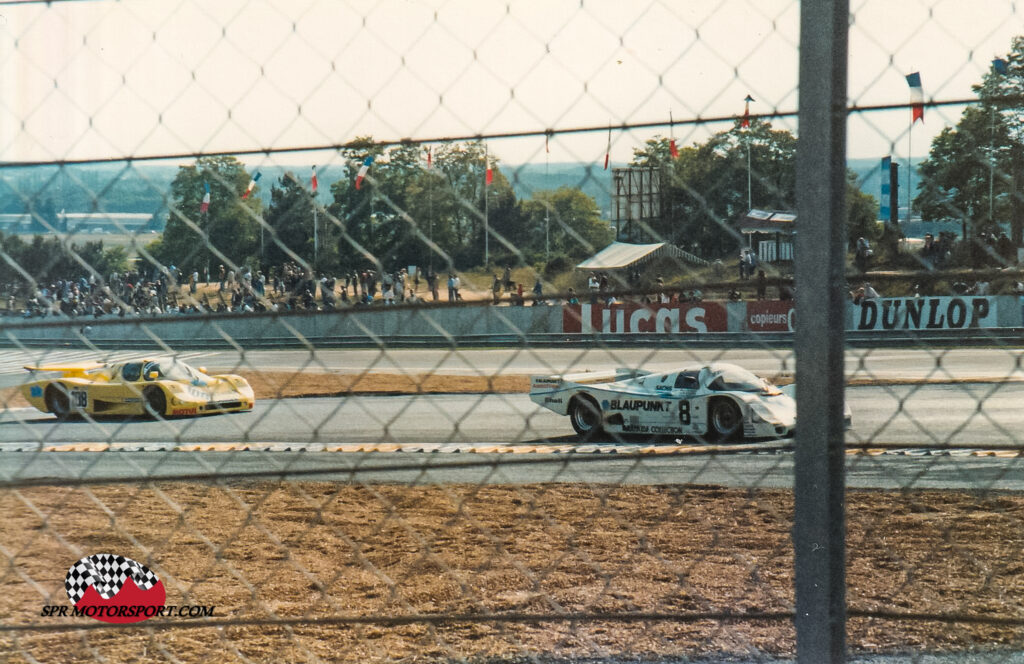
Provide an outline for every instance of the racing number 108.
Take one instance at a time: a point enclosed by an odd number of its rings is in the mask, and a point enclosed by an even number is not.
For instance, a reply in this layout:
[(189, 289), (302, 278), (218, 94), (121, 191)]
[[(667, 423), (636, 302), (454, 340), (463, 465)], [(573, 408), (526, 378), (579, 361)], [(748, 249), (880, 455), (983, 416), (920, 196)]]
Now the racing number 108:
[(690, 408), (690, 403), (686, 400), (681, 400), (680, 403), (680, 420), (681, 424), (685, 425), (689, 425), (691, 423)]

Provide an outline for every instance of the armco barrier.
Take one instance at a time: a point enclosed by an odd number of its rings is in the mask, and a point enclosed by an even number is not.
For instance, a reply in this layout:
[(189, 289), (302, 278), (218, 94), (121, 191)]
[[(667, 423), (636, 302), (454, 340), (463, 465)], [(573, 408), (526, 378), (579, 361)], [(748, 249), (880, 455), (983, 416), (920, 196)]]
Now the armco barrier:
[[(485, 306), (402, 307), (280, 314), (228, 314), (130, 319), (80, 319), (80, 325), (69, 328), (58, 319), (4, 319), (0, 329), (0, 344), (9, 346), (126, 348), (197, 347), (301, 347), (306, 344), (322, 347), (517, 345), (605, 344), (614, 345), (670, 343), (712, 347), (789, 346), (793, 321), (792, 301), (752, 301), (690, 305), (652, 305), (649, 309), (630, 304), (612, 307), (566, 306), (489, 307)], [(1020, 343), (1023, 305), (1015, 295), (986, 297), (888, 298), (870, 301), (866, 306), (849, 304), (845, 321), (850, 343), (874, 344), (926, 339), (936, 343)], [(581, 316), (586, 311), (590, 322), (584, 334)]]

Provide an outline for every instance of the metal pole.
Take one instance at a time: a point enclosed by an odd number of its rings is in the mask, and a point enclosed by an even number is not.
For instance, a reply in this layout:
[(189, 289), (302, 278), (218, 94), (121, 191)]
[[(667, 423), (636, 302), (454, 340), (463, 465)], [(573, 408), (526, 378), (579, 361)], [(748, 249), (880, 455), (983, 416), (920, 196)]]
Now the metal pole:
[(489, 166), (489, 158), (487, 149), (485, 145), (485, 170), (484, 193), (485, 212), (484, 217), (484, 268), (489, 264), (489, 229), (488, 225), (489, 207), (488, 194), (489, 187), (486, 181), (486, 170)]
[[(550, 260), (550, 218), (550, 200), (548, 204), (545, 208), (545, 261)], [(545, 185), (549, 187), (549, 154), (546, 148), (545, 157)]]
[(799, 424), (795, 440), (794, 530), (797, 663), (802, 664), (841, 663), (845, 658), (845, 459), (843, 421), (844, 386), (844, 309), (846, 121), (849, 0), (804, 0), (800, 6), (801, 15), (799, 75), (799, 131), (797, 155), (797, 221), (799, 230), (795, 239), (796, 325), (794, 344), (796, 363), (796, 392)]
[(314, 251), (314, 265), (316, 265), (318, 258), (318, 224), (316, 202), (314, 197), (313, 204), (313, 229)]
[(906, 221), (910, 223), (912, 211), (912, 155), (912, 132), (914, 121), (912, 120), (908, 133), (908, 158), (907, 175), (908, 185), (907, 189), (908, 193), (908, 211)]
[(747, 159), (748, 181), (748, 207), (747, 205), (748, 212), (753, 209), (752, 206), (752, 187), (751, 164), (751, 153), (749, 131), (746, 136), (747, 150)]
[(989, 217), (989, 222), (991, 225), (994, 221), (994, 167), (995, 163), (994, 140), (994, 125), (995, 107), (993, 104), (990, 114), (990, 153), (989, 157), (990, 167), (990, 173), (989, 192), (990, 196)]

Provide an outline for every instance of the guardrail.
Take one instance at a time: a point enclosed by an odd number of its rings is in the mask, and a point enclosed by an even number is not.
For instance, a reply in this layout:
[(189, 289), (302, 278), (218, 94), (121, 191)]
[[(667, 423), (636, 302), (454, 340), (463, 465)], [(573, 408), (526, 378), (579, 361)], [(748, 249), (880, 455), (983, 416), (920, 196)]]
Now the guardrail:
[[(403, 334), (324, 335), (228, 334), (223, 329), (227, 322), (217, 317), (186, 321), (175, 321), (174, 325), (193, 327), (195, 332), (221, 329), (222, 334), (163, 336), (160, 327), (167, 324), (163, 319), (139, 319), (106, 326), (87, 325), (63, 334), (38, 334), (44, 329), (35, 326), (7, 327), (0, 330), (0, 347), (127, 349), (160, 349), (168, 347), (177, 349), (280, 348), (460, 348), (483, 347), (647, 347), (696, 348), (792, 348), (793, 332), (766, 332), (752, 335), (748, 332), (602, 334), (598, 333), (574, 334), (559, 332), (522, 333), (506, 332), (455, 335)], [(928, 330), (850, 331), (846, 335), (847, 346), (864, 348), (894, 346), (1024, 346), (1024, 327), (1007, 328)], [(298, 328), (303, 326), (286, 314), (270, 318), (266, 327), (281, 325)]]

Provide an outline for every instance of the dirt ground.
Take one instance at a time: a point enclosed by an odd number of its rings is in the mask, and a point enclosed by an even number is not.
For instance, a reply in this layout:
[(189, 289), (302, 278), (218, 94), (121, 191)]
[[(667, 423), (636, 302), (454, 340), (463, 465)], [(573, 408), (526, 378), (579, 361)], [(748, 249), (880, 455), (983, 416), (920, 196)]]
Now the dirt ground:
[[(784, 654), (794, 651), (794, 632), (789, 620), (699, 621), (691, 622), (473, 623), (398, 626), (317, 624), (315, 618), (459, 613), (650, 612), (683, 614), (713, 611), (752, 613), (792, 611), (791, 493), (777, 490), (727, 490), (711, 487), (632, 487), (559, 484), (515, 486), (369, 486), (310, 483), (171, 484), (25, 489), (0, 493), (5, 561), (0, 577), (0, 613), (4, 625), (50, 625), (66, 619), (97, 625), (89, 618), (40, 618), (42, 605), (68, 605), (62, 582), (67, 568), (81, 556), (112, 551), (147, 563), (165, 582), (168, 605), (215, 605), (215, 619), (309, 618), (309, 623), (285, 628), (265, 625), (185, 629), (170, 627), (150, 631), (110, 628), (49, 633), (22, 631), (0, 635), (0, 659), (16, 662), (51, 661), (374, 662), (517, 661), (536, 654), (567, 662), (587, 657)], [(848, 499), (848, 602), (851, 609), (1024, 618), (1024, 497), (941, 492), (850, 492)], [(1003, 626), (861, 619), (849, 620), (849, 641), (853, 651), (956, 650), (1022, 645), (1024, 630)]]

